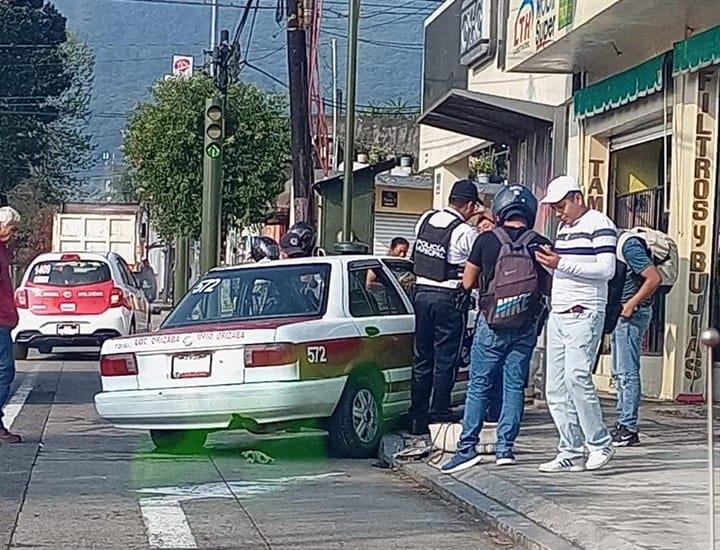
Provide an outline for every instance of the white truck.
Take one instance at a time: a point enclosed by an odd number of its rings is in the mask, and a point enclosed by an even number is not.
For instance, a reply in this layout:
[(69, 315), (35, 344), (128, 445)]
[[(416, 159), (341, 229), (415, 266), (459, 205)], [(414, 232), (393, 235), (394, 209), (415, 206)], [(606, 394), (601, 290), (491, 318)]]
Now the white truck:
[(53, 225), (52, 252), (86, 251), (91, 252), (117, 252), (132, 267), (137, 266), (145, 256), (147, 229), (147, 214), (139, 204), (81, 203), (65, 203), (60, 211), (54, 215)]

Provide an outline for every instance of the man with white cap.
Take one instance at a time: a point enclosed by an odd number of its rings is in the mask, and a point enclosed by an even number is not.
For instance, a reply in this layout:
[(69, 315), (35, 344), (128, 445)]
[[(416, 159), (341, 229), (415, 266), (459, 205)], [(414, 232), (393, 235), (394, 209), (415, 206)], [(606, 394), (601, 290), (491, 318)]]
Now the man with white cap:
[[(613, 222), (603, 213), (587, 208), (580, 184), (571, 176), (560, 176), (549, 183), (546, 196), (540, 202), (552, 206), (560, 222), (554, 248), (546, 247), (538, 250), (536, 254), (538, 262), (553, 271), (551, 310), (547, 327), (547, 370), (546, 393), (548, 406), (559, 433), (559, 452), (555, 459), (540, 466), (540, 471), (548, 473), (596, 470), (606, 465), (613, 455), (612, 438), (603, 420), (599, 399), (592, 378), (592, 371), (602, 337), (609, 281), (615, 273), (617, 230)], [(583, 465), (584, 448), (588, 448), (589, 454)]]

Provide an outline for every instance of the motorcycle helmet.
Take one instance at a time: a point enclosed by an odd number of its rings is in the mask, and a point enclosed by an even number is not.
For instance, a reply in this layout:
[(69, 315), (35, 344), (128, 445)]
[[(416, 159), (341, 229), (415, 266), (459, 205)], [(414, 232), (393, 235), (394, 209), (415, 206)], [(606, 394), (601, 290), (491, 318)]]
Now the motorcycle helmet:
[(250, 255), (255, 262), (258, 262), (264, 259), (275, 260), (279, 258), (279, 247), (277, 242), (271, 238), (266, 236), (255, 236), (251, 238)]
[(526, 186), (519, 184), (511, 184), (502, 187), (495, 195), (492, 204), (492, 211), (498, 225), (503, 223), (510, 218), (514, 216), (522, 217), (525, 221), (528, 227), (533, 227), (536, 219), (538, 205), (538, 201), (531, 191)]
[(290, 257), (294, 257), (311, 256), (316, 242), (316, 234), (314, 228), (308, 222), (298, 222), (291, 227), (285, 235), (281, 239), (281, 249)]

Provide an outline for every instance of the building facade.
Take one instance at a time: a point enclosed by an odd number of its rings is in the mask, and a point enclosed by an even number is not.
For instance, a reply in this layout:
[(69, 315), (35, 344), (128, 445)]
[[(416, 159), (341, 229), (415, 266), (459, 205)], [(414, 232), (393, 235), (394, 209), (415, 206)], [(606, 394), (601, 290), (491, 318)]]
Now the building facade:
[[(692, 401), (703, 398), (708, 361), (698, 338), (704, 326), (719, 324), (720, 300), (718, 262), (718, 116), (720, 77), (720, 11), (717, 0), (674, 1), (670, 0), (511, 0), (506, 27), (506, 69), (524, 79), (528, 73), (560, 73), (572, 77), (572, 110), (567, 120), (567, 172), (580, 176), (591, 206), (609, 214), (620, 228), (651, 227), (667, 232), (677, 243), (680, 255), (679, 280), (669, 294), (655, 296), (653, 322), (643, 346), (643, 393), (648, 396)], [(596, 381), (603, 390), (611, 387), (610, 360), (606, 355), (599, 368)]]

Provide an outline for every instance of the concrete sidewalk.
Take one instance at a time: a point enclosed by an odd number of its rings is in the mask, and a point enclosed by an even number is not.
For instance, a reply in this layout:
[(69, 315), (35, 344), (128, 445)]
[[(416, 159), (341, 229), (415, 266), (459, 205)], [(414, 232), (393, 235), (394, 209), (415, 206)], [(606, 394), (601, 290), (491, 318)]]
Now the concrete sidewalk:
[[(512, 536), (518, 544), (534, 548), (584, 548), (623, 549), (644, 548), (683, 549), (710, 548), (708, 537), (707, 457), (705, 412), (703, 408), (652, 403), (643, 405), (641, 413), (642, 446), (618, 449), (615, 457), (605, 469), (592, 473), (540, 474), (537, 469), (539, 464), (554, 457), (557, 440), (556, 431), (547, 410), (528, 408), (516, 449), (517, 466), (497, 468), (491, 455), (479, 466), (453, 476), (442, 475), (432, 466), (424, 462), (397, 464), (399, 470), (458, 504), (492, 521), (496, 527)], [(613, 400), (604, 402), (606, 422), (610, 425), (615, 419)]]

